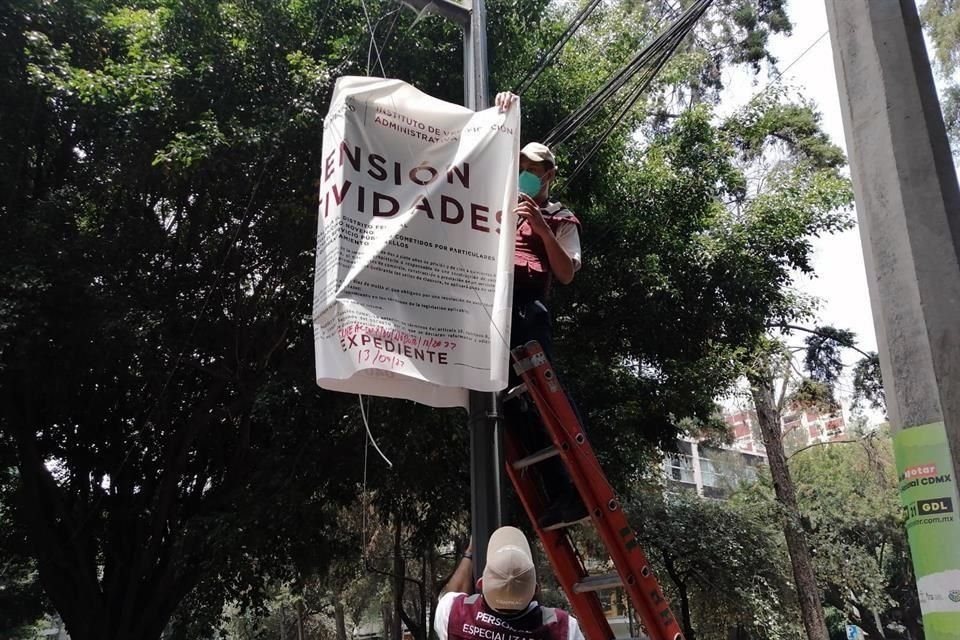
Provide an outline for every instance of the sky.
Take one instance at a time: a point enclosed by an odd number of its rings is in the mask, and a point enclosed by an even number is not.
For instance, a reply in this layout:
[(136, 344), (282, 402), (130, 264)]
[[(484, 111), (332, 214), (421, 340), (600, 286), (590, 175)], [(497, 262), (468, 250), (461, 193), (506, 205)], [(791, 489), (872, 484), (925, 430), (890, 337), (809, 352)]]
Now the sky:
[[(791, 36), (772, 38), (770, 48), (783, 75), (778, 81), (798, 90), (815, 103), (822, 117), (821, 124), (834, 143), (846, 150), (839, 98), (824, 0), (792, 0), (787, 8), (794, 27)], [(859, 346), (866, 351), (876, 351), (877, 345), (868, 292), (862, 249), (858, 229), (854, 228), (846, 232), (814, 240), (814, 258), (815, 278), (799, 277), (797, 283), (799, 289), (822, 300), (817, 324), (852, 330), (857, 336)], [(722, 98), (722, 112), (733, 111), (768, 86), (773, 79), (763, 72), (757, 77), (738, 72), (725, 77), (726, 89)], [(848, 382), (841, 387), (841, 395), (849, 395)], [(848, 360), (852, 363), (859, 358), (858, 354), (850, 353)]]

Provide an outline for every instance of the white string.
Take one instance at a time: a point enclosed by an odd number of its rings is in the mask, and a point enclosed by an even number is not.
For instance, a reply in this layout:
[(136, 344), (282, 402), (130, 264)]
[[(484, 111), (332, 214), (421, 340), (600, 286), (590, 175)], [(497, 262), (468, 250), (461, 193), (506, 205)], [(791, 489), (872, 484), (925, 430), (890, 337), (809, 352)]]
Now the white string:
[(366, 76), (370, 76), (371, 57), (370, 53), (372, 49), (376, 54), (377, 61), (380, 67), (382, 75), (386, 78), (386, 74), (383, 63), (381, 59), (379, 46), (377, 45), (375, 31), (370, 18), (367, 7), (366, 0), (361, 0), (361, 3), (370, 35), (370, 43), (368, 48)]
[[(360, 403), (360, 408), (363, 421), (370, 443), (372, 443), (375, 449), (381, 457), (387, 464), (390, 469), (393, 469), (393, 464), (385, 455), (379, 447), (374, 439), (370, 429), (367, 414), (363, 402), (363, 396), (358, 394), (358, 396)], [(366, 463), (365, 461), (364, 480), (366, 477)]]
[(745, 104), (750, 105), (753, 101), (757, 99), (780, 82), (789, 70), (794, 66), (821, 42), (829, 33), (829, 31), (825, 31), (815, 40), (786, 67), (781, 71), (776, 72), (775, 77), (767, 82), (765, 86), (748, 100)]

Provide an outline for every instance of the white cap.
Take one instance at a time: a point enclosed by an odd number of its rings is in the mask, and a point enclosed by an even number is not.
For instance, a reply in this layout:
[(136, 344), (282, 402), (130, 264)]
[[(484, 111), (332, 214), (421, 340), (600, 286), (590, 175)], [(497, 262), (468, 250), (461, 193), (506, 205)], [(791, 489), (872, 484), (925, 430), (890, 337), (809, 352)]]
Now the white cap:
[(486, 604), (497, 611), (515, 611), (524, 610), (533, 599), (537, 585), (536, 573), (529, 544), (524, 534), (517, 528), (506, 526), (495, 530), (489, 540), (485, 567), (483, 572), (482, 591)]
[(556, 165), (555, 157), (550, 148), (543, 144), (538, 142), (530, 142), (520, 150), (520, 154), (535, 162), (547, 162), (554, 166)]

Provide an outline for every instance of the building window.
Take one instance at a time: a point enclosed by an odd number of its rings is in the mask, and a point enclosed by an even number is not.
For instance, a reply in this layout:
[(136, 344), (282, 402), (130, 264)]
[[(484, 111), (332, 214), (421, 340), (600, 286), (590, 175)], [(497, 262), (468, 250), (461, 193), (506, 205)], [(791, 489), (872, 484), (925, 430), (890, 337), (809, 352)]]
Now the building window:
[(693, 468), (692, 457), (688, 455), (678, 454), (670, 454), (666, 456), (667, 477), (673, 481), (693, 484), (695, 483)]
[(717, 471), (713, 461), (709, 459), (700, 457), (700, 461), (702, 481), (704, 486), (713, 487), (720, 487), (722, 484), (722, 480), (723, 474)]

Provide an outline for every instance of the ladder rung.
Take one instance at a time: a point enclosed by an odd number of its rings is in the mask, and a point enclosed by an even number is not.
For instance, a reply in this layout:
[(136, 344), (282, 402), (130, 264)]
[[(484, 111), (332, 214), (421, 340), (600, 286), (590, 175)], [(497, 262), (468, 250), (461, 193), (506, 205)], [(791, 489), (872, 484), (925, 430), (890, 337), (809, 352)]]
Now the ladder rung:
[(531, 455), (521, 459), (513, 463), (513, 468), (518, 469), (522, 469), (555, 456), (559, 454), (559, 450), (553, 446), (549, 446)]
[(586, 577), (582, 580), (574, 585), (573, 589), (575, 593), (584, 593), (612, 589), (622, 586), (622, 581), (619, 575), (615, 573), (607, 574)]
[(590, 521), (590, 517), (588, 513), (580, 519), (575, 521), (560, 522), (556, 524), (548, 526), (543, 528), (544, 531), (552, 531), (572, 527), (579, 524)]
[(505, 402), (513, 399), (522, 395), (527, 392), (527, 387), (525, 383), (522, 383), (507, 391), (507, 392), (504, 396), (503, 401)]

